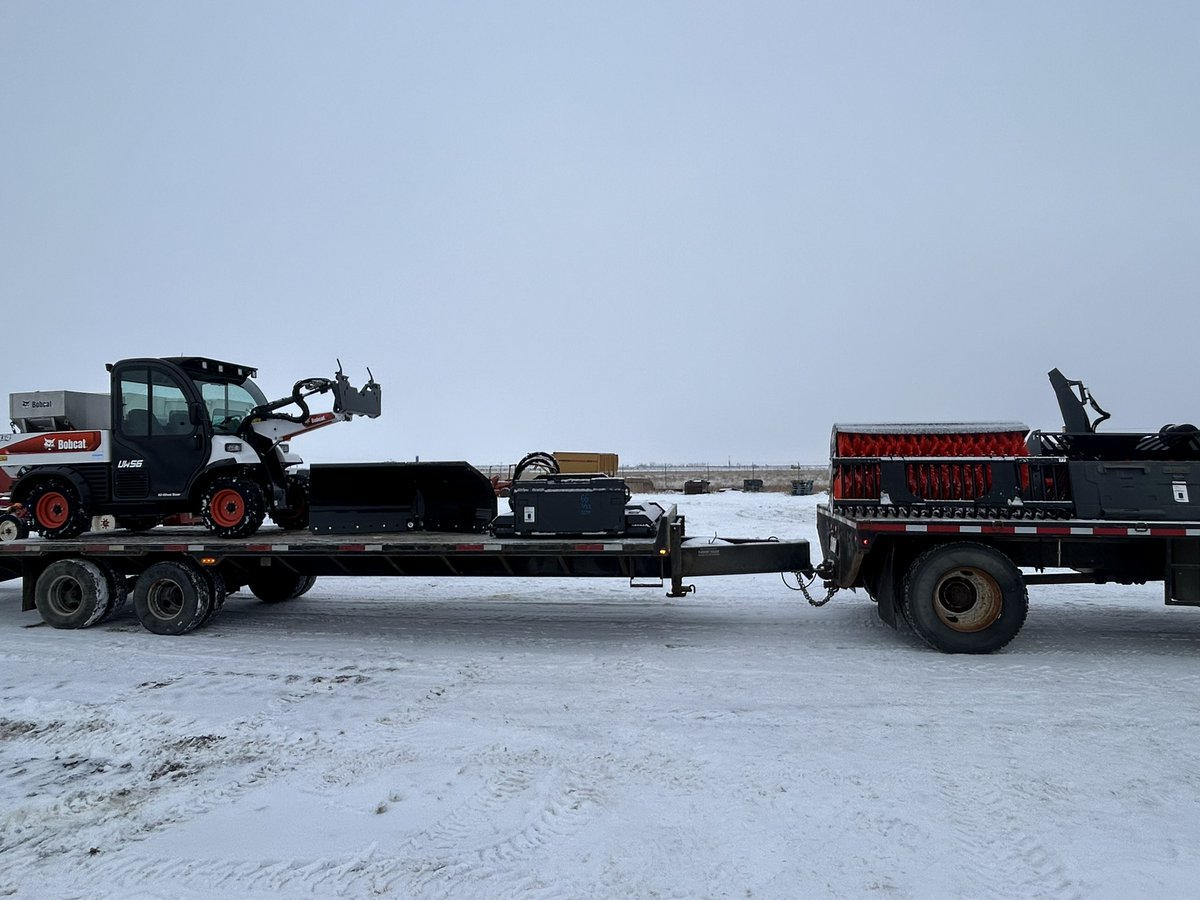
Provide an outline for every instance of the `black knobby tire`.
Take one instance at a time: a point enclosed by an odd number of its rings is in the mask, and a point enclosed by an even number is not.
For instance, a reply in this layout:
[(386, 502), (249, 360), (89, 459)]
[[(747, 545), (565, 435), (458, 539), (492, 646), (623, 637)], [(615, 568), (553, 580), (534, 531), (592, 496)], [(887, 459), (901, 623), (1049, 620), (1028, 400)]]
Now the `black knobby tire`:
[(64, 479), (52, 478), (40, 482), (31, 488), (24, 501), (32, 521), (32, 527), (48, 539), (65, 539), (75, 537), (87, 530), (90, 520), (75, 487)]
[(91, 626), (102, 619), (110, 605), (110, 583), (105, 571), (96, 563), (81, 559), (63, 559), (50, 563), (38, 577), (34, 589), (36, 607), (45, 622), (55, 628), (74, 629)]
[(203, 494), (201, 505), (203, 522), (207, 529), (219, 537), (237, 538), (252, 535), (259, 529), (265, 516), (266, 503), (262, 488), (256, 481), (246, 477), (227, 476), (215, 479)]
[(138, 577), (134, 592), (134, 608), (140, 623), (148, 630), (156, 634), (173, 635), (184, 634), (199, 626), (209, 614), (212, 603), (212, 586), (204, 571), (199, 566), (183, 561), (166, 561), (152, 564)]
[(1028, 595), (1020, 570), (1008, 557), (995, 549), (980, 543), (941, 544), (925, 552), (912, 563), (905, 584), (905, 612), (913, 631), (934, 648), (949, 653), (989, 653), (1004, 647), (1020, 632), (1028, 612)]
[(29, 533), (29, 528), (26, 522), (20, 517), (11, 513), (0, 514), (0, 542), (6, 542), (26, 539)]
[(316, 576), (306, 575), (290, 572), (283, 572), (254, 576), (249, 579), (247, 586), (253, 595), (267, 603), (278, 603), (297, 598), (309, 590), (315, 582)]
[(309, 482), (307, 474), (291, 473), (287, 475), (286, 488), (287, 510), (273, 509), (270, 515), (273, 522), (284, 530), (302, 530), (308, 528), (310, 519)]

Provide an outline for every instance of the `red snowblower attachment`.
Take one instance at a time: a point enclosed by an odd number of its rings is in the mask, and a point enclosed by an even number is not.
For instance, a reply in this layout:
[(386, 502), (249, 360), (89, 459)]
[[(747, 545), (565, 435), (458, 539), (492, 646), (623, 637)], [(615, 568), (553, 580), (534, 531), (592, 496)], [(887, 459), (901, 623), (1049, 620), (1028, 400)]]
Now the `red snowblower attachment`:
[(1027, 441), (1028, 427), (1019, 423), (951, 423), (925, 424), (834, 425), (831, 443), (831, 499), (835, 507), (887, 514), (951, 513), (981, 506), (1010, 509), (1027, 501), (1056, 501), (1062, 498), (1032, 495), (1033, 479), (1040, 486), (1053, 483), (1043, 478), (1032, 479)]

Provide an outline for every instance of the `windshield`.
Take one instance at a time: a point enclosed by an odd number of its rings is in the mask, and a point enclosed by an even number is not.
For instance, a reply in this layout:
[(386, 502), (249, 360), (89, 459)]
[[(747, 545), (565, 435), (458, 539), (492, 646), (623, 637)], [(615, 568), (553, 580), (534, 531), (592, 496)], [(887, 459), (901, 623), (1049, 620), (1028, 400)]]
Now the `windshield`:
[(253, 381), (247, 380), (240, 385), (223, 382), (206, 381), (200, 378), (193, 378), (194, 382), (199, 388), (215, 433), (227, 435), (235, 434), (242, 421), (253, 408), (267, 403), (265, 396)]

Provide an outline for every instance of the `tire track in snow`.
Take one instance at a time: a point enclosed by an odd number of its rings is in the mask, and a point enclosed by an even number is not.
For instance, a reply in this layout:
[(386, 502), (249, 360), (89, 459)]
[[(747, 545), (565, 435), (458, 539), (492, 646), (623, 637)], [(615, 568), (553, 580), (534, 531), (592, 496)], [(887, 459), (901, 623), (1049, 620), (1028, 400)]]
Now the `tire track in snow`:
[(957, 892), (964, 896), (1022, 899), (1033, 896), (1049, 900), (1083, 900), (1083, 892), (1071, 879), (1061, 857), (1023, 827), (1013, 814), (1014, 806), (1012, 794), (1029, 793), (1028, 804), (1019, 804), (1017, 808), (1033, 808), (1045, 800), (1044, 794), (1021, 788), (1012, 781), (1021, 775), (1005, 770), (999, 773), (981, 765), (966, 765), (948, 772), (944, 766), (937, 766), (933, 773), (946, 810), (961, 864), (953, 870), (964, 883)]
[[(89, 878), (101, 877), (106, 885), (131, 890), (173, 884), (192, 889), (236, 888), (240, 892), (284, 893), (319, 897), (394, 892), (401, 896), (456, 897), (466, 888), (485, 889), (488, 897), (560, 897), (559, 889), (530, 875), (525, 860), (577, 829), (600, 803), (599, 795), (584, 776), (566, 769), (545, 770), (521, 766), (495, 769), (476, 793), (447, 816), (390, 848), (374, 843), (360, 852), (316, 859), (292, 858), (266, 862), (239, 860), (116, 856), (89, 868)], [(487, 824), (497, 818), (496, 812), (517, 802), (528, 808), (515, 828), (499, 834)]]

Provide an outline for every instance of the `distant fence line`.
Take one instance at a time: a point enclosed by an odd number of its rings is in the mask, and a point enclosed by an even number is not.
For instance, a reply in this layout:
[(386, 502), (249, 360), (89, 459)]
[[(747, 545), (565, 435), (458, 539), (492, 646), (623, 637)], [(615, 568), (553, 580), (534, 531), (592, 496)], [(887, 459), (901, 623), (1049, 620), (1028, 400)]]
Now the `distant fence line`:
[[(828, 490), (828, 464), (794, 464), (790, 465), (728, 464), (717, 465), (696, 463), (692, 464), (642, 464), (619, 467), (618, 474), (636, 492), (682, 491), (687, 481), (708, 481), (710, 490), (742, 490), (748, 481), (762, 480), (762, 491), (792, 492), (794, 481), (811, 481), (815, 492)], [(509, 465), (479, 467), (486, 476), (504, 479), (511, 477), (513, 466)]]

